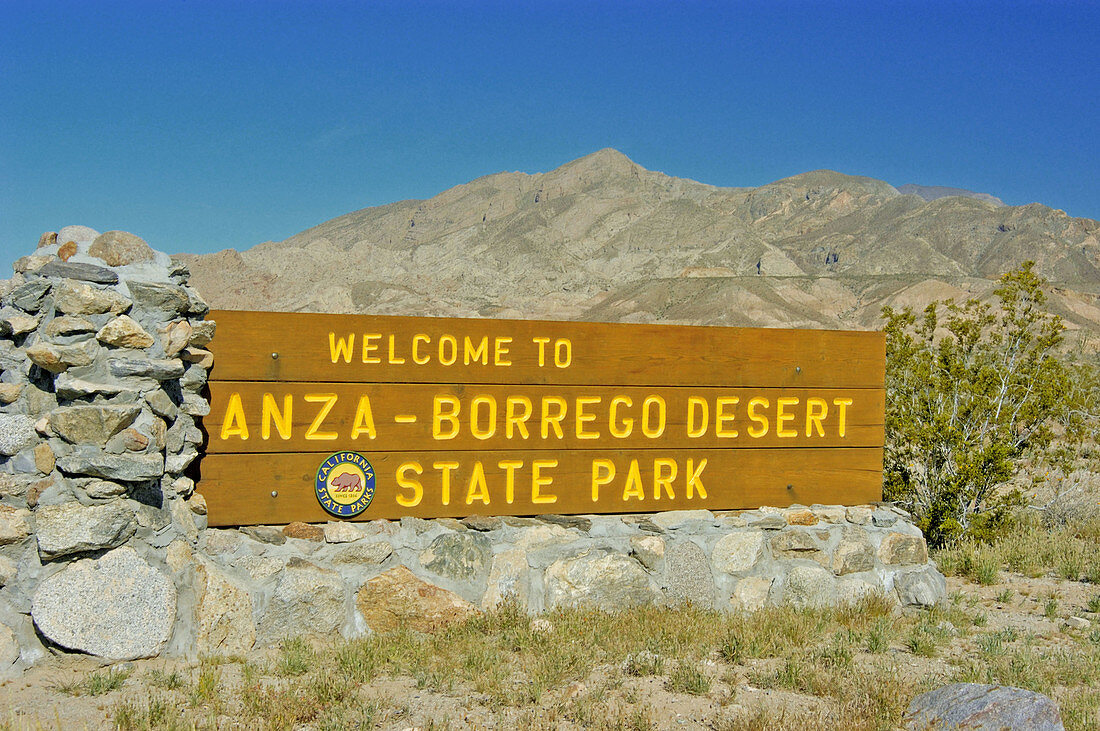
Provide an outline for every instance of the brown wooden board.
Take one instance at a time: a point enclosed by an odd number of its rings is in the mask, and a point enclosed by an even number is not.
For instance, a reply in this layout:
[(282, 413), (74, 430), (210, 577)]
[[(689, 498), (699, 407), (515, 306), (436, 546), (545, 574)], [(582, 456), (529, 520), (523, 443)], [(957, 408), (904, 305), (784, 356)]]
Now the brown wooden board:
[(217, 335), (210, 347), (215, 356), (211, 380), (383, 383), (518, 384), (832, 388), (883, 388), (886, 340), (881, 332), (764, 329), (516, 320), (466, 319), (232, 311), (211, 311), (209, 318), (217, 321)]
[[(376, 488), (371, 505), (354, 520), (392, 519), (404, 516), (529, 515), (553, 513), (621, 513), (700, 508), (715, 510), (818, 503), (860, 504), (879, 499), (881, 491), (882, 448), (876, 448), (792, 449), (604, 450), (549, 453), (542, 451), (404, 452), (364, 452), (374, 469)], [(331, 519), (315, 497), (313, 479), (326, 454), (281, 453), (277, 454), (209, 454), (200, 464), (211, 525), (284, 524), (293, 521), (323, 521)], [(442, 486), (444, 472), (449, 479), (449, 504), (443, 505)], [(593, 471), (600, 483), (597, 502), (592, 500)], [(512, 503), (507, 502), (507, 473), (512, 472)], [(421, 497), (415, 505), (416, 489), (410, 485), (414, 478), (421, 484)], [(654, 471), (669, 484), (654, 486)], [(695, 474), (691, 498), (687, 497), (690, 474)], [(399, 485), (399, 471), (407, 486)], [(613, 478), (607, 465), (614, 464)]]
[[(197, 487), (207, 500), (210, 526), (330, 519), (320, 501), (346, 499), (345, 517), (369, 498), (363, 487), (375, 478), (376, 491), (367, 508), (353, 519), (511, 514), (643, 512), (687, 508), (731, 509), (818, 503), (854, 504), (881, 498), (885, 346), (883, 333), (560, 322), (215, 311), (214, 363), (210, 381), (211, 413), (203, 420), (207, 439)], [(336, 451), (371, 467), (365, 473), (335, 462), (327, 466), (320, 499), (313, 483), (321, 464)], [(401, 501), (413, 491), (414, 477), (423, 489), (419, 502)], [(443, 475), (448, 475), (451, 500), (442, 500)], [(596, 501), (591, 495), (593, 479), (603, 486)], [(512, 500), (505, 498), (511, 474)]]
[(400, 384), (321, 384), (212, 381), (210, 415), (203, 419), (208, 435), (207, 454), (271, 452), (331, 452), (341, 448), (361, 451), (507, 449), (614, 449), (867, 447), (883, 445), (883, 389), (820, 389), (564, 386), (528, 386)]

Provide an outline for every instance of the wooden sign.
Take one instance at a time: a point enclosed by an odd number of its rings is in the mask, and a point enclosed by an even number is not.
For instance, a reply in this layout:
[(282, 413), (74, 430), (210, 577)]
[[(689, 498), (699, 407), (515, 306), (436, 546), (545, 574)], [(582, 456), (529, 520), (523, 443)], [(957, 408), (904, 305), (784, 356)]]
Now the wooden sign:
[(210, 525), (277, 524), (295, 521), (447, 516), (641, 512), (691, 508), (728, 509), (820, 503), (853, 504), (881, 499), (885, 348), (883, 333), (862, 332), (216, 311), (209, 316), (218, 323), (210, 385), (211, 413), (204, 419), (207, 441), (198, 488), (207, 500)]

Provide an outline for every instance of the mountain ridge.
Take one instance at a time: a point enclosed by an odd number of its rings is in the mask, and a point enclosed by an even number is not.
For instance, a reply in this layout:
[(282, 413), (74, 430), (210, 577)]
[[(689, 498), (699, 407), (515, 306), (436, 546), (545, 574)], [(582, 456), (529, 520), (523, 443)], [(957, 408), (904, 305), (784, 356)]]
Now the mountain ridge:
[(428, 199), (402, 201), (346, 213), (279, 242), (265, 242), (244, 251), (181, 256), (191, 267), (195, 283), (215, 308), (470, 316), (687, 322), (702, 324), (867, 328), (876, 326), (881, 305), (949, 296), (988, 296), (996, 277), (1027, 259), (1035, 260), (1038, 271), (1056, 284), (1051, 305), (1081, 332), (1100, 331), (1100, 223), (1035, 204), (1013, 207), (974, 197), (939, 197), (929, 200), (900, 191), (884, 181), (827, 170), (809, 171), (757, 187), (719, 187), (646, 169), (610, 147), (542, 173), (501, 172), (456, 185)]

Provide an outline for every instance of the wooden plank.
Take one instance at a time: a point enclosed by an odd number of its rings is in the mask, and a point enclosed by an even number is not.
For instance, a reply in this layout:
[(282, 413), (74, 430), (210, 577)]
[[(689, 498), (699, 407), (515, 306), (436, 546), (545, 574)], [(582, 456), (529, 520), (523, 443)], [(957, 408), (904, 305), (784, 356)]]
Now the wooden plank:
[[(370, 506), (355, 520), (392, 519), (407, 515), (421, 517), (464, 516), (476, 514), (622, 513), (691, 508), (734, 509), (801, 504), (859, 504), (881, 499), (882, 448), (833, 448), (825, 449), (772, 449), (633, 451), (570, 451), (552, 455), (536, 451), (486, 451), (441, 455), (437, 452), (364, 452), (376, 471), (376, 491)], [(210, 525), (283, 524), (296, 520), (318, 522), (331, 519), (316, 500), (312, 479), (325, 456), (314, 454), (258, 454), (250, 455), (208, 455), (201, 463), (201, 491), (207, 501)], [(673, 498), (662, 488), (654, 500), (654, 460), (660, 458), (676, 463), (676, 476), (670, 482)], [(592, 501), (593, 464), (597, 460), (609, 460), (615, 467), (615, 477), (599, 488), (597, 502)], [(398, 471), (402, 469), (405, 480), (418, 477), (411, 463), (421, 469), (422, 497), (416, 505), (400, 505), (398, 496), (410, 502), (416, 490), (398, 485)], [(499, 463), (510, 460), (523, 464), (513, 468), (513, 501), (507, 502), (507, 470)], [(635, 483), (630, 478), (632, 461), (637, 461), (637, 486), (645, 497), (624, 497), (624, 491)], [(478, 463), (483, 471), (487, 504), (479, 497)], [(443, 473), (449, 474), (449, 503), (443, 504)], [(688, 475), (698, 471), (691, 499), (687, 494)], [(535, 461), (543, 461), (536, 471), (542, 484), (534, 490)], [(450, 461), (458, 466), (452, 469), (437, 465)], [(661, 475), (668, 478), (671, 468), (662, 466)]]
[(219, 310), (208, 316), (217, 322), (217, 335), (210, 346), (215, 355), (211, 380), (389, 383), (620, 385), (667, 385), (820, 388), (881, 388), (884, 381), (885, 340), (882, 332), (867, 332), (503, 320), (256, 312)]
[[(210, 384), (212, 409), (203, 422), (208, 432), (207, 453), (303, 452), (424, 450), (571, 449), (635, 449), (883, 446), (884, 390), (879, 389), (726, 389), (683, 387), (506, 386), (485, 385), (260, 383), (215, 381)], [(784, 417), (781, 437), (777, 420), (781, 398)], [(436, 411), (449, 415), (457, 410), (457, 418), (432, 418)], [(328, 408), (315, 428), (313, 422)]]

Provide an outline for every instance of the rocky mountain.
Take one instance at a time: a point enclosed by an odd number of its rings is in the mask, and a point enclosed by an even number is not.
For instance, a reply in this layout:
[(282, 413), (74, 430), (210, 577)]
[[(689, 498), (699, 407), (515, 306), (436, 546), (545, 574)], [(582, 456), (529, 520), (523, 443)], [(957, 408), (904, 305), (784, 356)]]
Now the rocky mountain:
[(986, 201), (998, 206), (1006, 205), (1001, 199), (986, 193), (982, 193), (959, 188), (940, 186), (925, 186), (910, 183), (898, 186), (897, 190), (904, 195), (916, 195), (927, 201), (935, 200), (940, 198), (956, 196), (972, 198)]
[(409, 200), (349, 213), (277, 242), (201, 256), (182, 255), (193, 271), (192, 282), (215, 308), (564, 319), (831, 328), (876, 328), (883, 304), (922, 304), (934, 298), (988, 296), (997, 276), (1030, 258), (1052, 283), (1052, 307), (1083, 333), (1100, 330), (1100, 223), (1036, 204), (1014, 207), (974, 197), (907, 195), (884, 182), (821, 169), (753, 188), (722, 188), (647, 170), (616, 151), (607, 148), (542, 174), (507, 172), (482, 177), (425, 200)]

